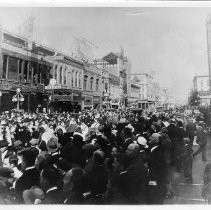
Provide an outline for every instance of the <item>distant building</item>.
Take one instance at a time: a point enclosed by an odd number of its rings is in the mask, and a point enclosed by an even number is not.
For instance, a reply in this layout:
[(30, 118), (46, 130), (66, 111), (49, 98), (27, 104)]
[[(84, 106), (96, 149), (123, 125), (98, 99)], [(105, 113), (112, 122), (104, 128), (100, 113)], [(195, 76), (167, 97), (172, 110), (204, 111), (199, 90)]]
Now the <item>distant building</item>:
[(132, 84), (131, 85), (131, 91), (130, 98), (129, 96), (128, 102), (130, 105), (130, 106), (134, 107), (138, 107), (138, 103), (140, 94), (140, 87), (138, 85)]
[(194, 91), (197, 91), (200, 98), (200, 102), (202, 106), (206, 106), (209, 105), (210, 101), (210, 83), (209, 76), (203, 75), (199, 75), (201, 76), (195, 76), (193, 80), (193, 85)]
[(153, 93), (153, 78), (151, 74), (145, 73), (141, 73), (137, 74), (131, 74), (131, 79), (132, 83), (138, 85), (140, 89), (139, 90), (140, 95), (138, 103), (140, 108), (148, 108), (156, 103), (155, 102), (155, 101)]

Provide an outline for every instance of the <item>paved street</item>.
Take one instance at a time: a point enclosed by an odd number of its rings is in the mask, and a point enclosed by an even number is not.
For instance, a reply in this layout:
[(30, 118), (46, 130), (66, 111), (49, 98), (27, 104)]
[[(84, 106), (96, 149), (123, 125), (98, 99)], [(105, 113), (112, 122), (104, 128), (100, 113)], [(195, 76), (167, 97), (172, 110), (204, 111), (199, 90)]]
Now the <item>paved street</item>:
[[(175, 192), (175, 198), (173, 199), (167, 199), (164, 204), (207, 204), (204, 200), (201, 195), (203, 184), (203, 176), (205, 165), (209, 162), (211, 162), (211, 141), (209, 141), (209, 143), (207, 151), (207, 157), (208, 161), (207, 162), (203, 162), (200, 154), (194, 159), (193, 164), (193, 182), (194, 183), (190, 184), (185, 183), (183, 176), (182, 178), (181, 176), (174, 180), (174, 185), (173, 185)], [(199, 147), (198, 146), (194, 146), (194, 150), (195, 150)]]

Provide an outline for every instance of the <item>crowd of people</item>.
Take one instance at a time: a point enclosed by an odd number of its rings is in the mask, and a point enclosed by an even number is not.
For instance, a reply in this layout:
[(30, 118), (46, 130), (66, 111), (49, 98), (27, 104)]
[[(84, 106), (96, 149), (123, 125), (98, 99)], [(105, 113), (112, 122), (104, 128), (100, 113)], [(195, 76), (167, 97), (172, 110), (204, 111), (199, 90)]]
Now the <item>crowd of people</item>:
[[(192, 183), (192, 164), (195, 156), (202, 153), (202, 160), (206, 162), (206, 149), (207, 141), (204, 123), (200, 121), (196, 123), (193, 118), (188, 117), (179, 112), (173, 112), (152, 113), (140, 112), (136, 113), (129, 110), (94, 110), (90, 111), (83, 111), (76, 114), (72, 113), (31, 113), (9, 112), (1, 114), (0, 137), (0, 204), (19, 204), (163, 204), (165, 199), (170, 199), (175, 195), (172, 183), (175, 174), (183, 175), (187, 183)], [(193, 143), (196, 136), (199, 147), (197, 151), (193, 152)]]

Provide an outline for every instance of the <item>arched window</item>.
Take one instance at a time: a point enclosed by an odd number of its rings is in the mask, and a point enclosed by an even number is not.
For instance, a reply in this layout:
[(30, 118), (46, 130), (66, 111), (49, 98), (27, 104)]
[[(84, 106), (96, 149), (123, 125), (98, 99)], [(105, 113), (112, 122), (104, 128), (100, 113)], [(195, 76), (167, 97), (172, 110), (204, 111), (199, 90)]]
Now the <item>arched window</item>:
[(87, 82), (88, 76), (86, 75), (84, 75), (84, 90), (87, 90)]

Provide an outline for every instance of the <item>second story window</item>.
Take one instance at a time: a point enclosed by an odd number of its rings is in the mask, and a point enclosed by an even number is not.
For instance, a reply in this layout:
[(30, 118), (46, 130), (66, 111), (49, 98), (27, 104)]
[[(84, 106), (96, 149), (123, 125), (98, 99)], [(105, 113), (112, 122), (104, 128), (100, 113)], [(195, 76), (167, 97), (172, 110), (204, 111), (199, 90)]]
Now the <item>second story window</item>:
[(94, 80), (92, 76), (90, 79), (90, 90), (93, 90), (93, 80)]
[(78, 78), (77, 78), (78, 76), (78, 72), (76, 70), (75, 77), (75, 86), (78, 87)]
[(60, 72), (59, 83), (62, 84), (62, 67), (60, 67)]

